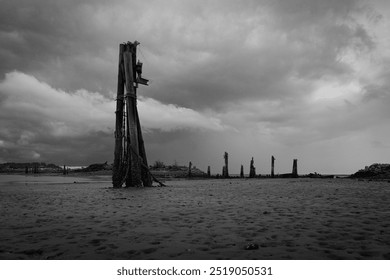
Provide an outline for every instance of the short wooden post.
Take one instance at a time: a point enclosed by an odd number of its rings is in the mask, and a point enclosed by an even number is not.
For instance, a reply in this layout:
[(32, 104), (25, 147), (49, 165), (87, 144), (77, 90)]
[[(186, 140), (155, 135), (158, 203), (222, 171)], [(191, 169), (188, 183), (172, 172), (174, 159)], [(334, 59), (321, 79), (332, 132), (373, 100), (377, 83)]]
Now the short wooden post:
[(273, 155), (271, 158), (271, 177), (274, 178), (274, 168), (275, 158)]
[(207, 177), (211, 177), (210, 165), (209, 167), (208, 165), (207, 172)]
[(292, 176), (295, 178), (299, 177), (298, 176), (297, 163), (297, 159), (294, 159), (293, 161), (293, 165)]
[(223, 171), (224, 169), (223, 177), (227, 178), (229, 177), (228, 164), (228, 153), (226, 152), (225, 151), (224, 156), (225, 165)]
[(244, 169), (243, 165), (241, 165), (240, 176), (242, 178), (244, 178)]
[(191, 171), (192, 169), (192, 163), (190, 160), (188, 170), (188, 177), (191, 177), (192, 175)]
[(254, 161), (253, 156), (250, 163), (250, 171), (249, 176), (250, 178), (254, 178), (256, 175), (256, 171), (254, 165)]

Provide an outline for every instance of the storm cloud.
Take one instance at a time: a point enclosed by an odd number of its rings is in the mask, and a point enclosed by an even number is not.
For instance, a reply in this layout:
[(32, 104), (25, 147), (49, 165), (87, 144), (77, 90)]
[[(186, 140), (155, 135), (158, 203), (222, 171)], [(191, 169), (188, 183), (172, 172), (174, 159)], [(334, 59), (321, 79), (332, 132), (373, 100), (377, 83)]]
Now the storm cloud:
[(0, 104), (1, 108), (0, 161), (37, 158), (58, 163), (60, 158), (66, 158), (67, 164), (112, 160), (118, 45), (125, 41), (141, 41), (137, 57), (144, 62), (144, 76), (151, 79), (150, 86), (139, 89), (139, 111), (149, 157), (153, 160), (193, 162), (201, 167), (213, 165), (218, 171), (222, 165), (221, 155), (225, 150), (231, 153), (232, 166), (237, 169), (254, 155), (260, 171), (268, 172), (269, 157), (273, 154), (277, 156), (281, 172), (288, 172), (293, 157), (297, 157), (304, 172), (351, 172), (373, 162), (389, 161), (390, 151), (386, 143), (389, 136), (389, 101), (390, 38), (388, 34), (390, 8), (386, 1), (322, 0), (202, 1), (87, 1), (7, 0), (0, 3)]

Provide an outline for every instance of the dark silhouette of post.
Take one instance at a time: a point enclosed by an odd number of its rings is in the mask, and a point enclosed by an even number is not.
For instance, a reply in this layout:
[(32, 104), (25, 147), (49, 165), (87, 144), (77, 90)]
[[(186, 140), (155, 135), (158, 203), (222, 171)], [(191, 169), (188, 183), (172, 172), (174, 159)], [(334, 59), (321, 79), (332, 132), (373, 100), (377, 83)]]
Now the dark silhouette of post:
[(241, 165), (240, 176), (242, 178), (244, 178), (244, 169), (243, 165)]
[(299, 177), (298, 176), (297, 161), (297, 159), (294, 159), (293, 162), (292, 176), (295, 178)]
[(124, 99), (124, 62), (123, 55), (125, 44), (120, 44), (119, 49), (119, 60), (118, 69), (117, 88), (116, 109), (115, 113), (116, 113), (115, 141), (114, 159), (113, 166), (113, 174), (112, 179), (114, 188), (122, 187), (127, 173), (128, 173), (126, 141), (124, 132), (125, 128), (124, 107), (125, 100)]
[(124, 59), (125, 79), (125, 98), (126, 102), (127, 124), (127, 136), (129, 139), (128, 147), (129, 145), (129, 161), (130, 173), (126, 179), (126, 186), (142, 186), (141, 175), (141, 167), (138, 138), (137, 116), (136, 101), (136, 94), (134, 86), (133, 52), (135, 51), (136, 45), (132, 44), (126, 44), (125, 49), (123, 55)]
[(256, 170), (254, 166), (254, 161), (253, 156), (250, 162), (250, 171), (249, 176), (250, 178), (254, 178), (256, 175)]
[(190, 160), (188, 170), (188, 177), (191, 177), (192, 175), (191, 171), (192, 169), (192, 163)]
[(228, 164), (228, 154), (226, 151), (224, 154), (224, 160), (225, 164), (223, 170), (223, 177), (227, 178), (229, 177)]
[(208, 165), (207, 172), (207, 177), (211, 177), (210, 165), (209, 167)]
[(271, 177), (274, 178), (274, 168), (275, 158), (273, 155), (271, 158)]
[(114, 188), (120, 188), (126, 182), (126, 187), (147, 186), (151, 186), (151, 175), (149, 171), (147, 162), (146, 155), (136, 103), (137, 99), (136, 89), (139, 84), (147, 85), (148, 80), (142, 78), (142, 63), (136, 61), (136, 53), (138, 42), (133, 43), (129, 42), (120, 45), (119, 50), (118, 78), (117, 83), (116, 119), (115, 134), (115, 146), (114, 155), (113, 174), (112, 179)]

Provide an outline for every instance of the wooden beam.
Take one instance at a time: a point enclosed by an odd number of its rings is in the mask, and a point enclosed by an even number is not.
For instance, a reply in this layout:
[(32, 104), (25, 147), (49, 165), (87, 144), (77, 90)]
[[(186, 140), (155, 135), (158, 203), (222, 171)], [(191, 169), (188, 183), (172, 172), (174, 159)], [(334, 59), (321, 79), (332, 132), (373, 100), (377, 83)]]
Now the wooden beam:
[(127, 122), (129, 126), (129, 135), (128, 144), (131, 148), (135, 155), (131, 153), (128, 154), (130, 166), (130, 172), (127, 177), (126, 182), (126, 187), (135, 187), (142, 186), (141, 173), (141, 165), (139, 156), (138, 133), (137, 122), (136, 95), (134, 87), (133, 55), (135, 51), (135, 47), (137, 47), (130, 43), (126, 45), (123, 55), (125, 74), (125, 94), (126, 102)]
[(117, 89), (116, 112), (115, 141), (113, 172), (112, 179), (114, 188), (120, 188), (123, 174), (122, 168), (123, 152), (123, 121), (124, 99), (124, 71), (123, 58), (124, 44), (121, 44), (119, 48), (119, 61), (118, 66)]

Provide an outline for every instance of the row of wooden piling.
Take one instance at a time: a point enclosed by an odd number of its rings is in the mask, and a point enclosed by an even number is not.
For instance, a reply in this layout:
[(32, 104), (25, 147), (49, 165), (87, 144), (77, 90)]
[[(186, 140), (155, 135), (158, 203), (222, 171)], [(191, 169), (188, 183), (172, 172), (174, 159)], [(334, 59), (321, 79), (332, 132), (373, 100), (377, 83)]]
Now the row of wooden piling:
[[(298, 160), (293, 158), (293, 162), (292, 173), (283, 174), (281, 175), (275, 176), (275, 158), (272, 154), (271, 159), (271, 178), (278, 177), (288, 177), (297, 178), (298, 176)], [(227, 152), (225, 152), (223, 157), (224, 159), (224, 165), (222, 168), (222, 176), (217, 175), (217, 177), (228, 178), (230, 177), (229, 172), (229, 167), (228, 169), (229, 164), (228, 162), (229, 156)], [(254, 178), (257, 176), (256, 173), (256, 169), (254, 165), (254, 159), (252, 156), (250, 163), (249, 179), (250, 178)], [(192, 164), (193, 163), (189, 162), (188, 175), (188, 177), (192, 177)], [(245, 166), (241, 165), (240, 174), (240, 178), (244, 178), (245, 177), (244, 172), (244, 167)], [(207, 177), (211, 177), (211, 171), (210, 166), (208, 166), (207, 171)]]

